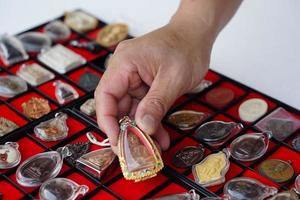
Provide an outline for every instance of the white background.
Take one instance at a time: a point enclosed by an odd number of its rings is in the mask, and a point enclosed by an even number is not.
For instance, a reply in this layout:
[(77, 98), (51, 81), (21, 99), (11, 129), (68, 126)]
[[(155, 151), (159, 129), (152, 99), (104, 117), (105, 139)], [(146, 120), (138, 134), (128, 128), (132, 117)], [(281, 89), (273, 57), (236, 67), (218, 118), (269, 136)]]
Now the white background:
[[(295, 107), (300, 109), (300, 0), (248, 0), (244, 1), (238, 12), (232, 20), (219, 36), (215, 44), (212, 57), (211, 68), (256, 89)], [(164, 25), (175, 11), (180, 0), (171, 0), (167, 1), (163, 0), (99, 0), (0, 0), (0, 34), (6, 32), (13, 34), (19, 32), (55, 17), (61, 15), (64, 11), (76, 8), (82, 8), (92, 13), (102, 19), (108, 22), (122, 21), (128, 23), (131, 29), (131, 34), (137, 36)]]

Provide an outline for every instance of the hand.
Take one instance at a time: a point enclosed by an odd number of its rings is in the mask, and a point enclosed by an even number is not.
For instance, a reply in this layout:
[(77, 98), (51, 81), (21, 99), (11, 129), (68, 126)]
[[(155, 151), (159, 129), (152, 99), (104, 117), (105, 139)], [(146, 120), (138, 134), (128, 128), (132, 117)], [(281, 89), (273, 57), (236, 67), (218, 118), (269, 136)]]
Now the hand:
[(209, 63), (212, 41), (208, 35), (200, 34), (195, 40), (193, 30), (189, 33), (185, 30), (183, 26), (178, 27), (178, 24), (169, 24), (159, 29), (140, 37), (122, 42), (117, 47), (115, 52), (111, 58), (107, 69), (102, 78), (95, 92), (97, 116), (98, 123), (101, 130), (107, 134), (112, 146), (116, 146), (118, 138), (119, 130), (118, 120), (125, 115), (128, 115), (135, 118), (137, 125), (145, 132), (151, 135), (156, 139), (163, 150), (167, 149), (170, 142), (168, 134), (161, 125), (161, 120), (170, 107), (177, 98), (191, 90), (199, 84), (207, 72)]

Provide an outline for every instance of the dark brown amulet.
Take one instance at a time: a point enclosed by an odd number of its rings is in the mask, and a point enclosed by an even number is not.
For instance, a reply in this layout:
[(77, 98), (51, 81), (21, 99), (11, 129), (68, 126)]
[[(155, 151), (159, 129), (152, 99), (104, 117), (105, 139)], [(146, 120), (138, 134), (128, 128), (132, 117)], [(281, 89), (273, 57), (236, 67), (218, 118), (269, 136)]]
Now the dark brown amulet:
[(200, 162), (202, 159), (204, 155), (204, 148), (201, 146), (187, 146), (182, 149), (178, 150), (175, 154), (172, 159), (172, 163), (175, 167), (180, 168), (188, 168)]
[(214, 106), (218, 108), (221, 108), (225, 106), (231, 102), (234, 98), (235, 94), (234, 93), (231, 89), (219, 87), (220, 88), (215, 88), (211, 90), (206, 94), (205, 98), (207, 102)]
[(259, 172), (264, 176), (270, 179), (275, 182), (280, 183), (285, 182), (289, 180), (293, 177), (294, 173), (294, 170), (292, 166), (286, 161), (281, 160), (277, 159), (269, 159), (264, 161), (263, 161), (259, 167)]

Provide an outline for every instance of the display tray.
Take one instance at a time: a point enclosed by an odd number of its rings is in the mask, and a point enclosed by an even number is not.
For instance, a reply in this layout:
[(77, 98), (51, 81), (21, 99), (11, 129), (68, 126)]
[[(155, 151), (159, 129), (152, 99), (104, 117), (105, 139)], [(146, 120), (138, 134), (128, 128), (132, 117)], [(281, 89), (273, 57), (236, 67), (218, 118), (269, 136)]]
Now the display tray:
[[(300, 119), (300, 111), (254, 89), (248, 87), (210, 69), (205, 78), (213, 84), (197, 94), (188, 94), (181, 97), (176, 101), (163, 120), (163, 125), (170, 134), (171, 142), (170, 148), (162, 154), (165, 166), (157, 176), (148, 180), (136, 183), (124, 179), (119, 165), (116, 160), (105, 172), (100, 179), (74, 165), (69, 160), (64, 160), (63, 166), (58, 176), (68, 178), (81, 185), (87, 185), (89, 190), (81, 199), (144, 199), (156, 197), (163, 195), (186, 192), (193, 189), (202, 197), (210, 196), (215, 197), (223, 195), (223, 186), (230, 180), (237, 177), (251, 177), (267, 185), (272, 186), (282, 191), (292, 188), (296, 177), (300, 172), (300, 154), (293, 147), (292, 143), (293, 139), (300, 136), (300, 130), (298, 126), (283, 140), (271, 138), (267, 149), (263, 156), (256, 160), (247, 162), (239, 161), (230, 157), (230, 166), (225, 178), (225, 182), (214, 186), (203, 187), (196, 183), (193, 176), (191, 167), (183, 169), (173, 165), (172, 158), (177, 151), (187, 146), (203, 145), (205, 156), (220, 151), (229, 146), (234, 139), (247, 133), (262, 132), (255, 125), (271, 113), (279, 108), (284, 108), (296, 121)], [(1, 146), (7, 142), (18, 142), (21, 155), (21, 163), (28, 158), (38, 153), (54, 150), (65, 145), (77, 142), (87, 142), (88, 140), (85, 134), (90, 131), (94, 133), (99, 140), (105, 139), (106, 135), (98, 129), (96, 118), (88, 116), (80, 111), (80, 106), (88, 99), (93, 98), (93, 91), (88, 91), (79, 85), (80, 76), (88, 71), (101, 77), (105, 69), (104, 65), (106, 57), (113, 52), (115, 47), (102, 47), (98, 53), (94, 54), (86, 50), (70, 47), (69, 42), (72, 38), (82, 41), (94, 41), (99, 30), (107, 24), (99, 20), (96, 29), (85, 33), (80, 33), (73, 30), (71, 36), (66, 40), (60, 43), (85, 58), (87, 63), (64, 74), (58, 73), (42, 63), (37, 59), (37, 55), (30, 54), (30, 59), (10, 66), (5, 66), (0, 60), (0, 77), (9, 74), (15, 74), (23, 63), (37, 63), (55, 74), (55, 78), (36, 87), (28, 85), (28, 90), (11, 98), (0, 97), (0, 117), (4, 117), (17, 124), (19, 128), (1, 137), (0, 142)], [(244, 127), (236, 133), (230, 135), (222, 144), (215, 145), (198, 138), (193, 134), (200, 125), (213, 120), (241, 123)], [(16, 167), (0, 171), (0, 191), (5, 199), (37, 199), (39, 194), (39, 187), (23, 187), (16, 180)], [(69, 130), (66, 138), (56, 142), (45, 142), (35, 136), (33, 129), (38, 124), (54, 117), (56, 112), (65, 112), (68, 116), (67, 123)], [(259, 165), (267, 159), (278, 159), (290, 162), (295, 172), (292, 178), (282, 183), (277, 183), (259, 173)], [(173, 113), (180, 110), (190, 110), (207, 113), (206, 118), (195, 128), (188, 130), (182, 130), (170, 123), (168, 117)], [(267, 111), (257, 119), (252, 122), (243, 121), (239, 114), (239, 108), (242, 103), (251, 98), (263, 99), (267, 104)], [(32, 97), (41, 97), (48, 100), (51, 108), (50, 113), (36, 120), (31, 119), (23, 113), (22, 103), (27, 101)], [(61, 104), (56, 100), (53, 83), (56, 79), (74, 86), (80, 97), (66, 104)], [(216, 88), (230, 89), (234, 94), (233, 98), (228, 102), (220, 106), (208, 101), (208, 93)], [(36, 31), (43, 32), (43, 28), (48, 22), (23, 32)], [(90, 150), (102, 148), (91, 144)], [(63, 21), (64, 16), (56, 18)]]

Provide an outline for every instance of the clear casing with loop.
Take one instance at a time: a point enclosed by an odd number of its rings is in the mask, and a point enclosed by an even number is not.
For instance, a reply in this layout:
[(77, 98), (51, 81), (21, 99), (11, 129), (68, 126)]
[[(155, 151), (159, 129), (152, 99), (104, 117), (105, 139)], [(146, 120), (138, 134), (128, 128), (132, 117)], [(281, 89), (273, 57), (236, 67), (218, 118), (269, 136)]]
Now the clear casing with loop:
[(215, 121), (211, 121), (203, 124), (199, 127), (196, 130), (193, 135), (195, 138), (208, 144), (212, 146), (219, 146), (223, 144), (227, 141), (233, 136), (240, 132), (243, 128), (243, 125), (240, 123), (231, 122)]
[(14, 36), (8, 35), (9, 34), (5, 34), (0, 36), (0, 56), (2, 59), (4, 64), (8, 66), (12, 65), (14, 64), (28, 59), (29, 57), (24, 48), (20, 40)]
[(20, 163), (21, 158), (21, 154), (19, 150), (18, 151), (19, 146), (18, 143), (14, 142), (7, 142), (3, 145), (0, 145), (0, 169), (7, 169), (12, 168), (16, 166)]
[(63, 159), (66, 157), (71, 156), (71, 154), (67, 147), (61, 147), (63, 148), (59, 151), (62, 153), (58, 153), (57, 151), (52, 151), (40, 153), (33, 156), (24, 161), (18, 168), (16, 172), (16, 176), (17, 182), (21, 185), (25, 187), (35, 187), (40, 185), (47, 180), (54, 178), (58, 175), (62, 167), (63, 163)]
[(224, 150), (217, 153), (211, 154), (209, 155), (199, 163), (197, 164), (192, 167), (192, 172), (196, 183), (204, 187), (212, 186), (220, 184), (224, 182), (225, 182), (225, 176), (228, 170), (230, 165), (230, 160), (229, 162), (230, 153), (226, 150), (228, 149), (224, 149)]
[(61, 140), (67, 137), (69, 129), (67, 125), (66, 121), (68, 117), (67, 114), (60, 112), (58, 113), (56, 113), (54, 118), (51, 119), (44, 122), (42, 122), (34, 128), (34, 132), (36, 136), (37, 137), (42, 140), (45, 141), (56, 141)]
[(267, 116), (254, 125), (256, 126), (255, 127), (262, 131), (271, 131), (273, 136), (276, 140), (282, 141), (284, 140), (296, 131), (300, 126), (300, 120), (295, 117), (290, 113), (283, 108), (279, 107)]
[(269, 196), (271, 196), (277, 193), (277, 189), (276, 188), (267, 186), (256, 180), (251, 178), (243, 177), (239, 177), (241, 178), (235, 178), (227, 182), (224, 187), (224, 197), (231, 200), (242, 200), (240, 199), (247, 200), (262, 200)]
[(9, 98), (13, 97), (26, 91), (27, 91), (28, 88), (26, 82), (22, 79), (17, 76), (11, 75), (0, 76), (0, 96), (4, 97)]
[(267, 150), (268, 149), (269, 141), (272, 136), (272, 133), (268, 131), (264, 131), (266, 132), (258, 133), (253, 133), (242, 135), (235, 139), (230, 145), (228, 150), (233, 158), (237, 160), (246, 162), (247, 161), (252, 161), (257, 159), (263, 156)]
[(88, 186), (84, 185), (79, 185), (75, 182), (70, 179), (64, 178), (54, 178), (43, 183), (40, 188), (39, 192), (39, 196), (41, 200), (60, 200), (58, 199), (65, 200), (74, 200), (80, 195), (85, 195), (88, 191), (89, 190)]

